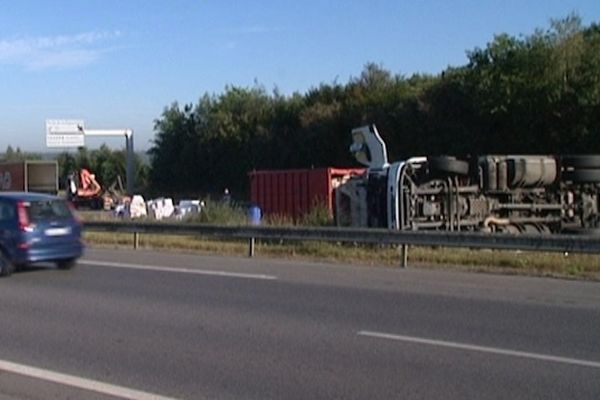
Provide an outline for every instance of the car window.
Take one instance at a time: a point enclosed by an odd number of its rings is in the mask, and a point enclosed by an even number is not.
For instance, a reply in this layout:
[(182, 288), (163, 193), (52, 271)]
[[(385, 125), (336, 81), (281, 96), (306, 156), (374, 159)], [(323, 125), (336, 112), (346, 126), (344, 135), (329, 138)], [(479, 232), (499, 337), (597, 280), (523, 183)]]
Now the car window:
[(0, 222), (9, 221), (15, 218), (15, 213), (14, 206), (10, 202), (4, 201), (0, 201)]
[(26, 203), (29, 219), (33, 222), (51, 219), (55, 220), (58, 219), (67, 219), (72, 217), (71, 213), (65, 201), (59, 200), (44, 200), (42, 201), (31, 201)]

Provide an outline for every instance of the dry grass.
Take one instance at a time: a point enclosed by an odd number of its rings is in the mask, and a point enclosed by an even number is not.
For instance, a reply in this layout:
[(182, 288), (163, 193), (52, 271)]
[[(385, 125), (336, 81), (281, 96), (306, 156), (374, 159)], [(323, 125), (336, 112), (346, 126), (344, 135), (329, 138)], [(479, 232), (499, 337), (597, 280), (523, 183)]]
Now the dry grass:
[[(411, 247), (409, 251), (409, 265), (413, 267), (454, 269), (528, 275), (600, 280), (600, 256), (596, 255), (529, 252), (490, 250), (476, 250), (460, 248), (441, 248)], [(264, 257), (276, 257), (293, 258), (341, 263), (356, 263), (365, 265), (394, 267), (400, 265), (400, 257), (398, 249), (392, 246), (377, 246), (316, 242), (289, 242), (257, 241), (255, 249), (257, 255)], [(197, 252), (207, 254), (227, 254), (245, 256), (248, 252), (248, 243), (244, 240), (226, 240), (189, 236), (149, 235), (140, 235), (140, 248), (158, 248), (167, 250)], [(101, 246), (133, 248), (133, 234), (85, 232), (85, 238), (88, 243)]]

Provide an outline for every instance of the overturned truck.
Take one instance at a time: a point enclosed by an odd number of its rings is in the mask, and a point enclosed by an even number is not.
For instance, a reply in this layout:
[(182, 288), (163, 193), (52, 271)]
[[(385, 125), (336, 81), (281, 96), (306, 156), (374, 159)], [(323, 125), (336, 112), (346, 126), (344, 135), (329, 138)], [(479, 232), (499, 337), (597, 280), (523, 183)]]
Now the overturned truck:
[(477, 231), (518, 233), (565, 233), (600, 234), (599, 196), (600, 188), (600, 155), (487, 155), (467, 157), (440, 156), (414, 157), (403, 161), (388, 163), (386, 147), (375, 126), (358, 127), (352, 131), (353, 144), (350, 149), (357, 160), (368, 167), (365, 174), (351, 179), (338, 188), (336, 195), (336, 221), (341, 226), (376, 227), (403, 230)]

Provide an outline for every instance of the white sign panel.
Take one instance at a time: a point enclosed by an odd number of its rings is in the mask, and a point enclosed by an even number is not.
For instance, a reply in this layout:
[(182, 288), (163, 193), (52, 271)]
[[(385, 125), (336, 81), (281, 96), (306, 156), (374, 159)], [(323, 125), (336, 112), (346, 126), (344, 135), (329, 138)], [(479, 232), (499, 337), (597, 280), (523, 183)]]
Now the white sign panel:
[(54, 119), (52, 120), (46, 120), (46, 143), (47, 147), (80, 147), (84, 146), (84, 120), (74, 120)]

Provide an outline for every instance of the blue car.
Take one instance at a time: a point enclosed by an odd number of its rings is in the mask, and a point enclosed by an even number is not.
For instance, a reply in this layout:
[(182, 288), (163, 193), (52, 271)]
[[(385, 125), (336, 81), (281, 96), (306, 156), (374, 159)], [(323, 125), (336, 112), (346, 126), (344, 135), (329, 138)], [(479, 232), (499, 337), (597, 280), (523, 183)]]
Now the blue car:
[(0, 276), (7, 276), (16, 270), (31, 264), (43, 262), (53, 262), (61, 269), (70, 269), (75, 265), (78, 258), (82, 256), (84, 248), (82, 240), (82, 224), (75, 215), (69, 203), (64, 199), (51, 195), (27, 192), (0, 192)]

